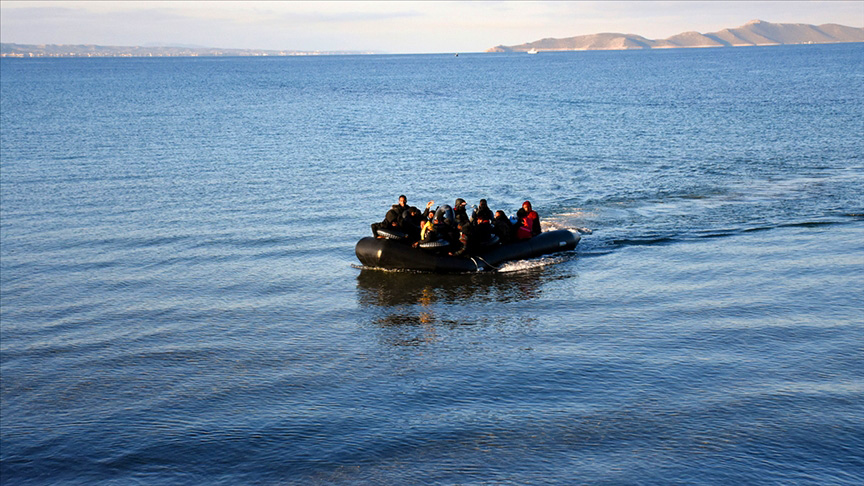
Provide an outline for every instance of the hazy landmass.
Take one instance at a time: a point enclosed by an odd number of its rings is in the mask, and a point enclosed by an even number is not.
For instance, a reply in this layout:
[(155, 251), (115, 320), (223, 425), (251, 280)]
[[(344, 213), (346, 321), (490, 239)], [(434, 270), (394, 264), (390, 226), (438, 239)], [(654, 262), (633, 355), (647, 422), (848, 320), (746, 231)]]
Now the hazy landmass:
[[(558, 39), (549, 38), (514, 46), (500, 45), (489, 49), (485, 52), (565, 51), (584, 50), (617, 50), (640, 49), (758, 46), (792, 44), (810, 44), (864, 42), (864, 29), (834, 24), (815, 25), (805, 24), (778, 24), (755, 20), (737, 28), (731, 28), (712, 33), (686, 32), (661, 40), (652, 40), (636, 34), (604, 33)], [(162, 45), (134, 46), (68, 45), (28, 45), (3, 42), (0, 46), (0, 57), (205, 57), (228, 56), (299, 56), (322, 55), (373, 54), (378, 52), (350, 51), (313, 51), (213, 48), (193, 46), (166, 46)]]
[(811, 44), (864, 42), (864, 28), (851, 27), (835, 24), (814, 25), (806, 24), (781, 24), (755, 20), (737, 28), (728, 28), (714, 33), (685, 32), (662, 40), (654, 40), (633, 34), (605, 33), (579, 36), (561, 39), (549, 38), (514, 46), (498, 45), (485, 52), (525, 52), (533, 49), (537, 51), (610, 50), (677, 48), (758, 46), (794, 44)]
[(228, 56), (300, 56), (323, 55), (358, 54), (373, 54), (373, 52), (347, 51), (307, 51), (285, 50), (231, 49), (177, 46), (111, 46), (89, 45), (31, 45), (8, 43), (1, 43), (0, 48), (0, 57), (205, 57)]

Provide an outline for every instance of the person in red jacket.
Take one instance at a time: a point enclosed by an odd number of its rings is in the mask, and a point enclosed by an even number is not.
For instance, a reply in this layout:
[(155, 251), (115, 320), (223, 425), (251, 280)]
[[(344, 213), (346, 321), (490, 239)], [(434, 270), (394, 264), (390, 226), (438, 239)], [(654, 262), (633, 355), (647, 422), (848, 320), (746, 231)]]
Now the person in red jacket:
[(515, 236), (520, 240), (529, 239), (541, 233), (540, 220), (538, 213), (532, 209), (530, 201), (525, 201), (522, 206), (522, 207), (517, 213), (517, 217), (519, 221), (519, 226)]

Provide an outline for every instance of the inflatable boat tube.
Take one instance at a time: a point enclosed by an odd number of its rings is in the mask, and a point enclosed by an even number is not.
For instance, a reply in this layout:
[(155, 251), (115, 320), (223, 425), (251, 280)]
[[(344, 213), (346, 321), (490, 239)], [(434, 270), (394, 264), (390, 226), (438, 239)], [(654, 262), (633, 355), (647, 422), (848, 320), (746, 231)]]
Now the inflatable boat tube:
[(493, 269), (508, 261), (527, 259), (553, 253), (574, 250), (580, 240), (580, 236), (568, 230), (557, 230), (539, 234), (531, 239), (485, 249), (470, 257), (460, 257), (436, 254), (422, 250), (413, 248), (409, 245), (395, 241), (370, 237), (362, 238), (355, 247), (355, 252), (358, 259), (364, 266), (376, 268), (410, 270), (432, 272), (472, 272)]
[(425, 249), (432, 249), (443, 248), (448, 246), (451, 244), (446, 240), (440, 239), (435, 241), (423, 242), (418, 244), (419, 247)]
[(454, 211), (450, 206), (446, 204), (436, 209), (435, 218), (442, 220), (448, 224), (452, 225), (455, 219)]
[(396, 230), (379, 228), (377, 231), (378, 235), (386, 239), (400, 240), (408, 238), (406, 234), (400, 231)]

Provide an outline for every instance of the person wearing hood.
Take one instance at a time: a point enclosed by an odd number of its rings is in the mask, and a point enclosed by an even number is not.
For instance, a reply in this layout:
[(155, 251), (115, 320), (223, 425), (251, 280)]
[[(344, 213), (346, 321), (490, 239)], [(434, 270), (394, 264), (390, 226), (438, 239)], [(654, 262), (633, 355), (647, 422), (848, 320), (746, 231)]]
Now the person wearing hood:
[(470, 221), (467, 212), (466, 208), (467, 204), (465, 200), (461, 198), (457, 198), (455, 201), (454, 208), (453, 207), (455, 221), (457, 225), (462, 222), (466, 222)]
[(517, 213), (519, 224), (516, 234), (517, 239), (522, 240), (529, 239), (541, 233), (540, 219), (538, 213), (532, 209), (530, 201), (525, 201), (522, 206), (522, 207)]
[(378, 229), (400, 230), (401, 221), (403, 212), (408, 209), (407, 203), (407, 199), (405, 195), (399, 195), (399, 203), (392, 205), (390, 210), (387, 212), (383, 221), (379, 223), (375, 223), (371, 224), (373, 236), (378, 237)]
[(492, 223), (494, 216), (485, 199), (481, 199), (477, 208), (472, 212), (471, 223), (474, 228), (475, 235), (478, 241), (487, 241), (492, 237), (493, 231), (493, 227)]
[(494, 219), (493, 214), (491, 210), (488, 206), (486, 199), (480, 199), (479, 204), (475, 209), (472, 214), (471, 221), (474, 224), (480, 223), (481, 224), (486, 223), (490, 223)]

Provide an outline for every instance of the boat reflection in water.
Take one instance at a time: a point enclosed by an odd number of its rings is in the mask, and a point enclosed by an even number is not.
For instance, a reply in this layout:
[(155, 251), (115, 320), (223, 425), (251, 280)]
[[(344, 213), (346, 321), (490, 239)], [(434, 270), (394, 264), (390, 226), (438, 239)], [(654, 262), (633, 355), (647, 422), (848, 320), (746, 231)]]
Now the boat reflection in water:
[(437, 340), (437, 330), (500, 323), (507, 321), (529, 322), (531, 318), (518, 311), (521, 305), (541, 297), (544, 283), (566, 277), (550, 263), (558, 263), (561, 259), (546, 259), (522, 270), (502, 273), (485, 272), (470, 274), (442, 274), (361, 269), (357, 279), (357, 297), (359, 306), (367, 311), (365, 323), (381, 328), (402, 328), (406, 331), (422, 331), (421, 335), (405, 340), (396, 339), (398, 345), (416, 345)]

